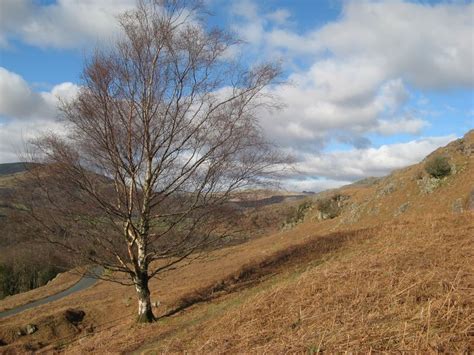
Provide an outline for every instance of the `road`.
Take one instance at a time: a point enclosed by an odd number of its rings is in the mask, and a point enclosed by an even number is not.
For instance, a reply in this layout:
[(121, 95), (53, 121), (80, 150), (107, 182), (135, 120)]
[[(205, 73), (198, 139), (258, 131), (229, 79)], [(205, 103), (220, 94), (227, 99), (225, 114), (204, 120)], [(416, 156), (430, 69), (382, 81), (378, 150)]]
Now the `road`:
[[(56, 294), (22, 305), (2, 312), (0, 312), (0, 319), (15, 315), (29, 309), (55, 301), (70, 295), (79, 291), (81, 291), (90, 287), (97, 282), (97, 278), (90, 276), (86, 275), (81, 278), (78, 282), (69, 288)], [(100, 275), (102, 268), (95, 268), (92, 273), (96, 275)]]

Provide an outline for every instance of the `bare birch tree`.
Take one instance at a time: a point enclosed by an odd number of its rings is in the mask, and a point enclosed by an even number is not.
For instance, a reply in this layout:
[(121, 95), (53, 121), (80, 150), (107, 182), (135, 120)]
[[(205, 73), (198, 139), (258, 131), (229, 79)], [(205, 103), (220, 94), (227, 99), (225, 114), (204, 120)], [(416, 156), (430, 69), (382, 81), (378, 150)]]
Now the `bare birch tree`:
[(97, 50), (84, 67), (81, 91), (77, 98), (61, 105), (67, 131), (65, 135), (46, 135), (32, 142), (34, 151), (41, 168), (34, 169), (36, 180), (30, 200), (32, 214), (39, 223), (36, 232), (83, 262), (101, 265), (112, 272), (102, 276), (125, 274), (118, 282), (134, 284), (138, 298), (138, 321), (149, 322), (154, 320), (150, 299), (149, 280), (158, 274), (172, 268), (200, 252), (217, 236), (226, 231), (220, 219), (226, 215), (222, 207), (234, 191), (254, 186), (267, 180), (275, 167), (283, 161), (270, 144), (264, 140), (256, 118), (257, 110), (273, 104), (264, 89), (274, 82), (280, 70), (275, 64), (263, 64), (250, 68), (236, 64), (229, 56), (229, 49), (240, 43), (220, 29), (207, 29), (204, 12), (195, 2), (175, 0), (142, 0), (135, 9), (121, 16), (119, 21), (124, 33), (123, 37), (106, 50)]

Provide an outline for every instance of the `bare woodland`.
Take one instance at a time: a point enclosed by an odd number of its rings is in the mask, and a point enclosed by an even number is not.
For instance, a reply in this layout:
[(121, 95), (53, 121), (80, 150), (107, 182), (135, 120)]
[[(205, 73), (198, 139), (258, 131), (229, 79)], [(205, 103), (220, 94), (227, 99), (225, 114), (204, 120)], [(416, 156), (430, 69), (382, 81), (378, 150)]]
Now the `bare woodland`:
[(76, 99), (62, 104), (61, 109), (66, 131), (62, 134), (48, 134), (32, 142), (30, 149), (35, 162), (42, 163), (29, 172), (33, 177), (27, 201), (32, 227), (37, 236), (58, 246), (79, 263), (101, 265), (107, 271), (100, 277), (135, 286), (138, 299), (138, 322), (154, 321), (148, 285), (149, 279), (205, 252), (207, 247), (228, 232), (225, 221), (229, 216), (226, 203), (234, 192), (268, 182), (286, 160), (264, 139), (257, 121), (257, 113), (274, 106), (274, 101), (265, 91), (279, 76), (279, 67), (271, 62), (249, 68), (233, 59), (231, 49), (241, 44), (233, 36), (219, 29), (208, 29), (204, 10), (197, 2), (144, 0), (139, 2), (136, 9), (119, 18), (124, 35), (107, 49), (98, 49), (85, 65), (80, 93)]

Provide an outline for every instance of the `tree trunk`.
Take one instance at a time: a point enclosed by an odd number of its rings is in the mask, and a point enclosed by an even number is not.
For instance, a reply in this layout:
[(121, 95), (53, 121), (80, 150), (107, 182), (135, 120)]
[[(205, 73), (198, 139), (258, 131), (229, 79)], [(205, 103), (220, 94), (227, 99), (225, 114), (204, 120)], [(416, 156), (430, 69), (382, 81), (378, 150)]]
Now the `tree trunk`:
[(150, 296), (150, 292), (148, 286), (148, 276), (145, 272), (138, 276), (135, 285), (138, 297), (138, 315), (137, 322), (142, 323), (150, 323), (156, 320), (153, 314)]

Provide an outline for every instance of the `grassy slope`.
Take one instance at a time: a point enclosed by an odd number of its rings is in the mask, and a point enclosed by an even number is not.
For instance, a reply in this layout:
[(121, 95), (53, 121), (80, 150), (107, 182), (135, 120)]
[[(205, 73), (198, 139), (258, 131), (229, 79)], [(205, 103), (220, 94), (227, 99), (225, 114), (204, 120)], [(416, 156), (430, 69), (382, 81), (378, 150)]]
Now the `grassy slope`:
[[(323, 222), (328, 231), (373, 226), (385, 221), (374, 230), (366, 231), (366, 241), (348, 246), (329, 260), (314, 267), (309, 263), (301, 263), (308, 268), (296, 277), (281, 279), (268, 289), (259, 292), (226, 311), (175, 335), (167, 336), (152, 345), (145, 346), (142, 350), (154, 351), (244, 352), (250, 349), (260, 352), (278, 353), (285, 352), (311, 352), (324, 349), (334, 351), (357, 350), (472, 350), (474, 346), (474, 297), (474, 266), (474, 216), (472, 212), (452, 214), (457, 203), (465, 210), (468, 204), (468, 198), (474, 189), (474, 131), (470, 131), (464, 138), (436, 151), (432, 155), (444, 154), (448, 156), (455, 172), (430, 193), (424, 192), (421, 187), (428, 181), (423, 163), (400, 170), (368, 186), (348, 186), (336, 192), (351, 196), (341, 216), (335, 220)], [(322, 228), (311, 216), (305, 222), (305, 227)]]
[[(421, 192), (419, 185), (423, 166), (417, 165), (401, 170), (370, 186), (348, 186), (339, 191), (350, 196), (339, 218), (318, 222), (316, 212), (295, 228), (212, 253), (211, 258), (171, 272), (152, 282), (153, 297), (162, 303), (156, 313), (164, 314), (187, 299), (206, 300), (149, 326), (134, 325), (132, 315), (135, 310), (133, 289), (100, 282), (90, 289), (35, 311), (28, 311), (17, 317), (0, 321), (0, 339), (12, 344), (2, 349), (14, 351), (51, 344), (45, 351), (59, 345), (71, 352), (87, 351), (104, 352), (130, 351), (138, 348), (146, 352), (176, 351), (207, 352), (268, 352), (332, 350), (473, 350), (473, 298), (474, 212), (452, 213), (453, 205), (458, 198), (467, 207), (467, 197), (474, 187), (473, 150), (460, 150), (458, 141), (442, 151), (449, 154), (457, 171), (430, 194)], [(64, 309), (71, 306), (82, 307), (87, 314), (80, 332), (65, 322), (62, 316)], [(333, 248), (311, 248), (320, 240), (329, 245), (326, 235), (335, 230), (349, 237), (335, 243)], [(15, 335), (16, 328), (30, 322), (38, 323), (39, 331), (31, 336), (19, 338)], [(474, 131), (465, 138), (465, 145), (474, 147)], [(298, 252), (288, 253), (292, 245), (303, 245)], [(400, 206), (409, 202), (405, 212), (400, 212)]]
[(474, 307), (472, 262), (474, 255), (472, 239), (474, 225), (468, 215), (462, 218), (428, 219), (421, 221), (409, 221), (382, 227), (376, 231), (363, 243), (356, 243), (334, 255), (327, 261), (317, 265), (306, 264), (306, 269), (289, 277), (280, 277), (271, 285), (254, 293), (234, 296), (232, 305), (221, 312), (182, 331), (162, 338), (140, 350), (146, 353), (160, 352), (241, 353), (251, 350), (261, 353), (273, 353), (359, 350), (357, 351), (382, 350), (398, 351), (411, 350), (466, 351), (472, 348), (473, 322), (472, 311)]
[[(19, 182), (24, 178), (24, 172), (17, 172), (13, 173), (3, 174), (2, 171), (10, 171), (10, 169), (2, 169), (3, 165), (10, 165), (8, 164), (0, 164), (0, 219), (1, 223), (6, 223), (5, 220), (3, 222), (1, 218), (7, 218), (9, 214), (12, 210), (17, 208), (18, 206), (11, 202), (11, 198), (14, 194)], [(1, 224), (0, 229), (1, 231)]]

